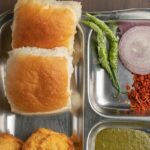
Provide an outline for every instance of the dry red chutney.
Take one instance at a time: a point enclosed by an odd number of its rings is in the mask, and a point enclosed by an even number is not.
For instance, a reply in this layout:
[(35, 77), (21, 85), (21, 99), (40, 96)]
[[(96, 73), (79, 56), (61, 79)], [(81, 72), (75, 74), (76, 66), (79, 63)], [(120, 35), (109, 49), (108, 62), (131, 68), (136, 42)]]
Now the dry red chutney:
[(128, 92), (128, 97), (131, 103), (131, 109), (132, 109), (137, 112), (145, 112), (149, 110), (150, 110), (150, 74), (146, 75), (141, 75), (133, 74), (133, 83), (131, 88), (128, 87), (128, 85), (127, 85), (128, 89), (127, 87)]

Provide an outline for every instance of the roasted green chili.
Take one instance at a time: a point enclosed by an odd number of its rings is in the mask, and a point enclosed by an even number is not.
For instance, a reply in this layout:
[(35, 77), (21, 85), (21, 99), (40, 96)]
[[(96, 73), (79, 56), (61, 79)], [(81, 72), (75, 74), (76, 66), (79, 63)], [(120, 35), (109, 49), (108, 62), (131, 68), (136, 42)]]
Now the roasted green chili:
[(118, 39), (113, 32), (105, 23), (94, 16), (91, 15), (87, 13), (86, 16), (87, 14), (88, 19), (96, 24), (101, 28), (104, 33), (105, 31), (105, 33), (108, 38), (110, 42), (110, 46), (109, 57), (108, 55), (109, 59), (110, 65), (113, 70), (116, 74), (118, 66)]
[(92, 29), (97, 33), (97, 47), (99, 59), (99, 61), (101, 65), (107, 72), (114, 86), (117, 90), (119, 92), (120, 92), (119, 85), (118, 87), (118, 82), (116, 81), (116, 77), (114, 77), (113, 73), (110, 66), (108, 59), (108, 54), (106, 46), (105, 41), (104, 35), (101, 29), (94, 23), (90, 21), (82, 21), (84, 24), (88, 26)]

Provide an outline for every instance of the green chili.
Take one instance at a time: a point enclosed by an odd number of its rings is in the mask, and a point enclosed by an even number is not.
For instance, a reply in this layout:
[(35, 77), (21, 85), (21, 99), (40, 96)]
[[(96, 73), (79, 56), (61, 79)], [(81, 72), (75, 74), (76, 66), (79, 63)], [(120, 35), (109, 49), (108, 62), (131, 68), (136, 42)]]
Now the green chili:
[(84, 24), (88, 26), (92, 29), (97, 33), (97, 47), (99, 59), (99, 61), (101, 65), (107, 72), (115, 88), (116, 88), (119, 94), (120, 90), (116, 80), (116, 77), (115, 79), (111, 69), (108, 59), (108, 55), (106, 46), (105, 41), (104, 35), (101, 29), (94, 23), (90, 21), (82, 21)]
[(102, 30), (103, 31), (104, 31), (110, 42), (110, 46), (109, 57), (108, 55), (109, 59), (110, 65), (113, 70), (116, 74), (118, 66), (118, 39), (112, 31), (105, 23), (94, 16), (91, 15), (87, 13), (86, 16), (87, 14), (88, 19), (98, 25)]

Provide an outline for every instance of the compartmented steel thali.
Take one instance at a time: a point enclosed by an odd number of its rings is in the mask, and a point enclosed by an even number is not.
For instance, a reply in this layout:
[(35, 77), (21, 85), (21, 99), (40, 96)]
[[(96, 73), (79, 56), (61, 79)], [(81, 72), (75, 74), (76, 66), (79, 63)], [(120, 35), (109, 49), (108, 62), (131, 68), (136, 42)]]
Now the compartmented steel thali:
[[(135, 120), (144, 119), (149, 119), (149, 116), (140, 116), (130, 111), (128, 101), (118, 101), (112, 98), (113, 90), (110, 82), (108, 78), (103, 69), (102, 69), (97, 65), (95, 63), (96, 57), (95, 48), (92, 41), (94, 37), (93, 32), (87, 28), (82, 26), (82, 29), (79, 25), (77, 34), (75, 40), (75, 49), (81, 52), (82, 58), (79, 63), (75, 68), (74, 74), (77, 91), (80, 93), (81, 99), (79, 98), (77, 101), (82, 104), (76, 109), (71, 111), (56, 115), (39, 116), (33, 117), (35, 116), (23, 116), (12, 113), (11, 114), (9, 105), (5, 96), (4, 87), (5, 66), (8, 56), (7, 52), (11, 49), (11, 28), (10, 28), (13, 16), (12, 12), (8, 12), (0, 16), (0, 131), (4, 132), (8, 132), (17, 136), (24, 140), (36, 129), (40, 127), (50, 128), (59, 132), (62, 132), (70, 136), (75, 132), (81, 137), (82, 137), (85, 148), (83, 149), (95, 149), (92, 147), (95, 140), (95, 136), (102, 128), (107, 127), (105, 128), (117, 126), (118, 127), (123, 126), (129, 128), (139, 128), (148, 132), (149, 132), (149, 123), (144, 121), (144, 123), (136, 121), (112, 121), (100, 122), (101, 116), (105, 117), (118, 118), (122, 119), (122, 117)], [(136, 10), (131, 10), (122, 11), (104, 12), (92, 13), (100, 18), (100, 19), (105, 20), (125, 21), (130, 20), (145, 20), (149, 21), (150, 17), (150, 9)], [(120, 63), (119, 72), (119, 77), (123, 84), (127, 81), (131, 83), (131, 75)], [(77, 99), (72, 94), (72, 99)], [(96, 113), (94, 113), (91, 109), (92, 106), (93, 109)], [(89, 132), (91, 128), (95, 124), (90, 133)], [(87, 140), (87, 138), (88, 132), (89, 136)], [(100, 123), (95, 125), (99, 121)], [(84, 14), (82, 17), (85, 18)], [(87, 147), (85, 146), (87, 143)]]

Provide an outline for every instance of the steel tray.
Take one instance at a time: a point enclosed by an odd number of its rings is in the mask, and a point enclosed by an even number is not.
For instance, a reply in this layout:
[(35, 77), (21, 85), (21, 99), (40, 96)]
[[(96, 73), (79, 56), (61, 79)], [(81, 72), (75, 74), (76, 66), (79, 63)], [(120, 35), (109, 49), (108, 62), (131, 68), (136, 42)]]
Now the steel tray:
[[(102, 116), (105, 117), (122, 118), (123, 115), (125, 120), (125, 118), (137, 120), (143, 118), (132, 115), (131, 117), (124, 113), (120, 113), (120, 109), (116, 108), (112, 110), (108, 110), (102, 105), (98, 105), (98, 99), (94, 99), (95, 95), (93, 95), (94, 84), (95, 80), (96, 68), (90, 68), (90, 61), (91, 63), (93, 58), (92, 50), (93, 53), (94, 49), (90, 49), (90, 38), (93, 32), (88, 28), (82, 25), (78, 27), (78, 31), (75, 40), (75, 44), (76, 50), (79, 50), (82, 54), (82, 58), (79, 64), (75, 68), (74, 76), (75, 78), (76, 88), (74, 87), (72, 88), (77, 90), (80, 94), (81, 98), (82, 99), (77, 102), (81, 102), (81, 106), (77, 109), (61, 114), (50, 116), (52, 115), (42, 116), (35, 116), (37, 117), (31, 116), (32, 117), (17, 115), (10, 112), (10, 108), (7, 102), (4, 91), (3, 82), (4, 82), (5, 68), (6, 61), (8, 56), (7, 53), (11, 48), (11, 33), (10, 26), (13, 16), (12, 12), (8, 12), (0, 16), (0, 131), (7, 132), (11, 133), (24, 140), (37, 128), (42, 127), (50, 128), (57, 131), (62, 132), (70, 136), (75, 132), (83, 139), (83, 149), (86, 149), (86, 144), (89, 144), (89, 142), (93, 138), (87, 138), (89, 132), (94, 125), (102, 120)], [(121, 19), (141, 19), (145, 16), (145, 19), (150, 19), (150, 9), (132, 9), (130, 10), (117, 11), (109, 12), (95, 12), (92, 14), (96, 15), (102, 19), (107, 19), (105, 20), (114, 19), (116, 20)], [(85, 18), (84, 13), (82, 18)], [(125, 109), (128, 109), (128, 105)], [(149, 118), (144, 117), (148, 120)], [(122, 109), (124, 110), (124, 105)], [(72, 99), (76, 97), (72, 97)]]
[[(114, 98), (113, 95), (115, 92), (111, 82), (104, 70), (104, 69), (101, 68), (99, 64), (96, 64), (97, 58), (96, 48), (94, 43), (95, 37), (95, 33), (91, 30), (89, 30), (89, 32), (87, 40), (87, 86), (88, 92), (87, 90), (89, 102), (94, 111), (98, 114), (104, 117), (114, 118), (118, 118), (122, 117), (126, 118), (145, 119), (149, 118), (150, 114), (149, 113), (145, 114), (138, 114), (134, 112), (130, 109), (130, 103), (128, 99), (127, 94), (121, 94), (118, 99)], [(112, 20), (117, 22), (122, 23), (132, 22), (133, 24), (137, 22), (141, 22), (142, 25), (143, 20), (145, 24), (150, 25), (150, 9), (140, 10), (132, 9), (134, 10), (120, 11), (109, 12), (99, 13), (94, 13), (97, 17), (107, 22), (112, 21)], [(132, 84), (132, 75), (122, 64), (119, 60), (118, 75), (120, 82), (121, 87), (125, 90), (126, 84)], [(118, 29), (118, 36), (120, 37), (122, 33)]]

